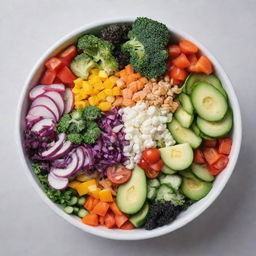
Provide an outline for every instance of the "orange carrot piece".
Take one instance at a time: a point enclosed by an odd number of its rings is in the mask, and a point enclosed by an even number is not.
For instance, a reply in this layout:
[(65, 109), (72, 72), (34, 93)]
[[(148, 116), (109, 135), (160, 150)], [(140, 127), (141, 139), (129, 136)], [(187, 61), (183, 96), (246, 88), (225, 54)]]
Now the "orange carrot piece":
[(122, 104), (124, 105), (122, 106), (129, 107), (136, 105), (135, 104), (135, 102), (130, 99), (126, 98), (124, 98)]
[(134, 81), (132, 82), (129, 84), (128, 84), (127, 88), (131, 90), (133, 94), (134, 93), (137, 92), (138, 88), (137, 87), (137, 83), (138, 82)]
[(114, 107), (118, 107), (122, 105), (123, 97), (117, 97), (113, 104)]
[(96, 214), (101, 216), (105, 216), (109, 208), (109, 204), (105, 202), (104, 202), (101, 201), (97, 203), (91, 212), (91, 213)]
[(102, 225), (104, 225), (104, 217), (103, 216), (99, 216), (99, 223)]
[(144, 84), (148, 83), (148, 79), (144, 77), (142, 77), (141, 76), (140, 81)]
[(119, 70), (120, 77), (126, 76), (127, 74), (125, 69), (124, 69), (120, 71)]
[(114, 214), (118, 216), (122, 216), (123, 214), (119, 209), (116, 203), (114, 202), (110, 204), (110, 208), (113, 212)]
[(104, 220), (104, 225), (108, 228), (112, 228), (114, 227), (116, 223), (115, 222), (115, 217), (113, 213), (111, 212), (109, 212), (105, 215)]
[(134, 70), (131, 64), (130, 64), (126, 66), (125, 69), (127, 75), (130, 75), (134, 73)]
[(197, 62), (195, 66), (197, 68), (198, 72), (202, 72), (208, 75), (212, 73), (213, 71), (213, 69), (211, 61), (205, 56), (201, 56)]
[(126, 217), (123, 213), (123, 215), (116, 215), (115, 218), (115, 222), (118, 228), (119, 228), (128, 220), (127, 215)]
[(82, 218), (82, 222), (87, 225), (94, 226), (98, 226), (99, 222), (98, 221), (98, 216), (95, 214), (89, 214), (87, 215)]
[(134, 227), (132, 223), (128, 221), (127, 222), (123, 224), (120, 228), (121, 229), (126, 230), (130, 230), (134, 229)]
[(138, 80), (137, 83), (137, 88), (138, 90), (142, 90), (144, 87), (144, 83), (140, 80)]
[(132, 91), (128, 88), (122, 90), (122, 94), (125, 99), (131, 99), (133, 95)]
[(133, 95), (132, 100), (136, 102), (137, 102), (144, 99), (146, 95), (147, 94), (143, 91), (138, 91), (140, 92), (137, 92)]
[(88, 210), (89, 211), (91, 211), (92, 210), (94, 206), (93, 207), (94, 198), (90, 196), (90, 197), (87, 198), (85, 203), (84, 208)]

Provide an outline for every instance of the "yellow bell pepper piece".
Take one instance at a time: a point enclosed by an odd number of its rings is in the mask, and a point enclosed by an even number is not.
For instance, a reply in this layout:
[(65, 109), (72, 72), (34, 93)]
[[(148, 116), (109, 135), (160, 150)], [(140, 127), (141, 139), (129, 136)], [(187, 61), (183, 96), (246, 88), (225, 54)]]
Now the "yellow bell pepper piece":
[(75, 108), (78, 109), (82, 109), (89, 105), (88, 102), (89, 101), (75, 101)]
[(90, 74), (97, 75), (98, 75), (99, 71), (99, 69), (92, 69), (91, 71), (90, 69)]
[(73, 181), (69, 183), (68, 186), (73, 189), (76, 189), (77, 187), (80, 183), (79, 181)]
[(89, 104), (92, 106), (94, 106), (98, 105), (99, 101), (97, 96), (91, 96), (90, 98), (89, 96), (88, 102), (89, 100)]
[(97, 186), (95, 185), (97, 184), (95, 179), (90, 179), (92, 180), (89, 180), (79, 184), (76, 188), (77, 191), (80, 196), (83, 195), (87, 194), (89, 192), (88, 187), (93, 185)]
[(97, 96), (99, 101), (102, 101), (106, 99), (106, 95), (104, 91), (102, 91), (98, 93)]
[(104, 82), (104, 87), (107, 89), (112, 89), (115, 84), (115, 82), (110, 80), (111, 79), (106, 79)]
[(113, 93), (112, 89), (105, 89), (104, 91), (107, 96), (112, 96), (113, 94)]
[(100, 104), (99, 102), (98, 108), (99, 106), (100, 110), (105, 111), (109, 111), (112, 107), (112, 106), (110, 102), (101, 102)]
[(88, 95), (91, 95), (93, 92), (93, 86), (91, 84), (87, 83), (88, 84), (84, 84), (83, 87), (83, 92)]
[(121, 89), (118, 87), (114, 87), (112, 90), (113, 95), (116, 96), (122, 95)]
[(113, 199), (112, 194), (110, 189), (104, 189), (100, 191), (99, 192), (99, 198), (101, 201), (108, 202), (113, 202)]
[(79, 94), (81, 91), (81, 89), (77, 87), (74, 87), (72, 90), (73, 93), (75, 94)]
[(100, 190), (96, 185), (92, 185), (88, 187), (88, 193), (90, 196), (94, 196), (93, 197), (98, 199), (99, 198), (99, 194)]
[(105, 89), (104, 84), (101, 82), (100, 82), (94, 85), (94, 87), (95, 89), (100, 90), (100, 91)]
[(80, 88), (78, 87), (82, 87), (83, 83), (83, 82), (82, 78), (78, 78), (74, 80), (75, 87)]

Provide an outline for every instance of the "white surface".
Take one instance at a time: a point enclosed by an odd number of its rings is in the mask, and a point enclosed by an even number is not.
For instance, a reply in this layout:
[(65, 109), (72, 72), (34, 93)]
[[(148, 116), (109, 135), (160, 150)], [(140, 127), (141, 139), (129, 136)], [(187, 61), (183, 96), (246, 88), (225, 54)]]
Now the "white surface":
[[(255, 49), (256, 1), (236, 1), (236, 5), (231, 5), (234, 1), (184, 1), (141, 1), (137, 0), (123, 1), (53, 1), (28, 1), (2, 1), (0, 13), (1, 57), (0, 75), (2, 84), (0, 88), (1, 110), (0, 157), (1, 161), (0, 174), (2, 183), (0, 187), (1, 204), (0, 235), (1, 255), (68, 255), (72, 254), (81, 255), (87, 254), (100, 255), (156, 255), (161, 251), (161, 255), (250, 255), (255, 255), (255, 204), (255, 163), (255, 103), (256, 89), (254, 89)], [(202, 215), (192, 223), (170, 235), (152, 240), (137, 242), (118, 242), (106, 240), (85, 234), (73, 227), (57, 216), (47, 207), (35, 193), (24, 174), (16, 155), (13, 126), (16, 112), (16, 103), (25, 78), (35, 62), (45, 49), (66, 33), (87, 22), (94, 21), (98, 18), (126, 15), (139, 16), (143, 15), (155, 18), (188, 32), (205, 44), (221, 63), (233, 82), (241, 104), (244, 127), (243, 145), (238, 164), (236, 170), (220, 198)]]

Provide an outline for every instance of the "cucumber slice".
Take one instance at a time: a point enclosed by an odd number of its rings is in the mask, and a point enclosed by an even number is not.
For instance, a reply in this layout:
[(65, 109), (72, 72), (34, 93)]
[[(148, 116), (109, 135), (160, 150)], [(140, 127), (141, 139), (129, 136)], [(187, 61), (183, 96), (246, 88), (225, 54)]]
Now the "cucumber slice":
[(165, 174), (174, 174), (176, 171), (173, 170), (168, 167), (169, 166), (164, 165), (162, 169), (161, 168), (161, 172), (163, 172)]
[(178, 175), (165, 175), (167, 176), (162, 176), (160, 177), (160, 181), (161, 185), (164, 184), (170, 187), (175, 190), (178, 190), (181, 184), (182, 180), (182, 178)]
[(208, 136), (201, 132), (200, 133), (200, 137), (207, 140), (211, 140), (215, 138)]
[(193, 151), (191, 147), (188, 143), (183, 143), (185, 144), (180, 144), (173, 146), (162, 148), (160, 150), (161, 157), (165, 165), (166, 165), (172, 169), (177, 170), (183, 170), (187, 168), (192, 164), (193, 158)]
[(199, 164), (193, 163), (191, 167), (191, 169), (195, 176), (204, 181), (208, 182), (212, 182), (214, 180), (214, 176), (210, 173), (206, 165), (204, 164)]
[(196, 122), (193, 122), (192, 126), (191, 127), (191, 128), (197, 136), (201, 137), (200, 134), (200, 129), (197, 127)]
[(191, 101), (190, 97), (186, 94), (185, 93), (181, 93), (178, 98), (181, 105), (186, 112), (192, 115), (193, 115), (194, 109), (194, 108)]
[(193, 200), (199, 200), (206, 196), (210, 191), (212, 187), (212, 183), (201, 181), (199, 179), (195, 178), (188, 178), (184, 177), (183, 180), (181, 187), (181, 189), (182, 193), (190, 199)]
[(202, 142), (202, 139), (198, 136), (190, 129), (182, 127), (179, 123), (174, 117), (172, 121), (172, 122), (167, 125), (168, 128), (170, 132), (174, 138), (178, 143), (188, 143), (192, 146), (191, 147), (195, 148), (199, 147)]
[(152, 201), (156, 198), (157, 190), (157, 188), (153, 187), (148, 187), (147, 194), (147, 199), (151, 200)]
[(184, 171), (179, 171), (179, 173), (182, 177), (191, 178), (196, 178), (194, 174), (193, 174), (191, 170), (182, 170)]
[(142, 209), (136, 214), (130, 217), (129, 220), (135, 227), (139, 227), (143, 225), (145, 222), (149, 212), (149, 204), (146, 202)]
[(160, 183), (158, 179), (156, 178), (152, 179), (148, 179), (148, 186), (151, 187), (158, 188), (160, 185)]
[(84, 209), (81, 209), (79, 210), (77, 215), (81, 218), (82, 218), (90, 213), (88, 211)]
[(187, 93), (187, 94), (191, 94), (193, 87), (197, 82), (204, 81), (209, 83), (217, 89), (227, 98), (227, 95), (220, 81), (217, 76), (213, 75), (214, 74), (208, 75), (200, 73), (191, 73), (187, 78), (184, 84), (183, 91)]
[(194, 87), (192, 92), (191, 95), (191, 99), (194, 107), (199, 116), (209, 121), (218, 121), (222, 119), (225, 115), (228, 109), (228, 105), (226, 100), (224, 96), (214, 87), (208, 83), (206, 82), (198, 82)]
[(214, 87), (208, 83), (206, 82), (198, 82), (194, 87), (191, 96), (192, 103), (195, 109), (199, 116), (208, 121), (218, 121), (222, 119), (225, 115), (228, 109), (228, 105), (226, 100), (224, 96)]
[(230, 111), (229, 109), (227, 113), (225, 116), (221, 121), (215, 122), (210, 122), (198, 117), (197, 118), (196, 123), (197, 121), (197, 125), (202, 132), (203, 133), (207, 136), (215, 138), (221, 137), (227, 134), (231, 131), (233, 124), (233, 117), (231, 109)]
[(182, 108), (184, 107), (179, 106), (177, 110), (175, 112), (174, 116), (181, 125), (185, 128), (189, 128), (191, 125), (193, 121), (194, 117), (194, 115), (192, 115), (187, 112)]
[(67, 206), (64, 208), (64, 212), (68, 214), (72, 214), (74, 209), (72, 206)]

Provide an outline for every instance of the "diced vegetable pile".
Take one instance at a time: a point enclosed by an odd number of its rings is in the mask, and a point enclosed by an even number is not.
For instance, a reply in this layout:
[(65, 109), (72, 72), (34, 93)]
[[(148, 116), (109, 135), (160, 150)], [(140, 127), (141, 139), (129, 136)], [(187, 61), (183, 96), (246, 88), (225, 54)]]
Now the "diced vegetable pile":
[(138, 18), (131, 24), (112, 24), (105, 27), (97, 34), (84, 34), (72, 45), (57, 55), (48, 59), (45, 63), (45, 69), (39, 82), (29, 93), (30, 105), (26, 118), (26, 127), (24, 131), (24, 147), (31, 161), (32, 168), (47, 196), (54, 202), (62, 206), (65, 212), (80, 217), (82, 222), (87, 225), (128, 230), (136, 228), (154, 229), (170, 223), (183, 211), (192, 204), (205, 197), (211, 190), (216, 176), (226, 168), (232, 146), (231, 132), (233, 123), (232, 110), (229, 105), (228, 96), (219, 79), (215, 74), (211, 61), (199, 51), (198, 47), (188, 40), (182, 40), (177, 43), (165, 25), (147, 18)]

